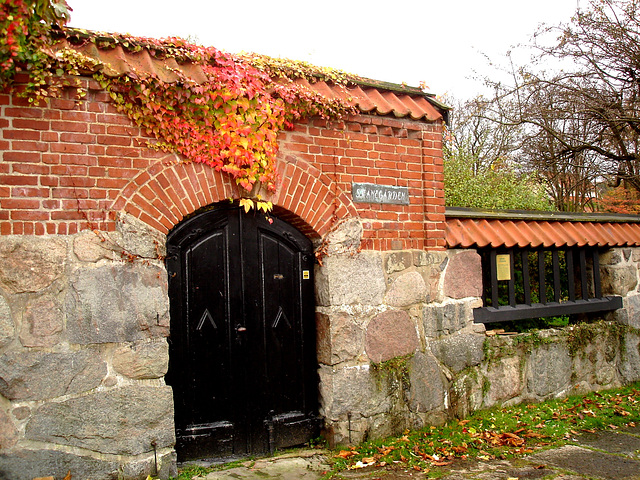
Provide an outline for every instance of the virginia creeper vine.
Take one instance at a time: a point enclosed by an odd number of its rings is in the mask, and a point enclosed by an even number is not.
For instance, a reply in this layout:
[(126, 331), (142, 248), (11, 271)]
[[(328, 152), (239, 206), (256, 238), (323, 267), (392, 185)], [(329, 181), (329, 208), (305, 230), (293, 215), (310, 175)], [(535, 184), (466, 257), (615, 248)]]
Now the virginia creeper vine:
[[(122, 35), (98, 34), (81, 30), (57, 28), (68, 17), (37, 14), (39, 4), (67, 4), (50, 0), (4, 0), (0, 26), (5, 37), (0, 41), (0, 86), (9, 85), (15, 74), (21, 71), (30, 75), (26, 93), (33, 98), (59, 95), (62, 86), (73, 86), (72, 78), (81, 74), (91, 74), (109, 94), (116, 107), (158, 140), (152, 145), (161, 150), (178, 152), (185, 160), (204, 164), (232, 176), (240, 187), (249, 192), (258, 183), (274, 192), (276, 181), (275, 162), (278, 149), (278, 131), (293, 128), (294, 121), (311, 116), (334, 118), (353, 111), (344, 100), (326, 98), (296, 82), (297, 78), (345, 83), (354, 78), (333, 70), (317, 68), (305, 63), (253, 55), (234, 55), (174, 38), (160, 40)], [(152, 56), (165, 60), (174, 59), (186, 68), (171, 69), (177, 80), (170, 83), (161, 80), (154, 72), (133, 70), (118, 76), (107, 76), (97, 59), (87, 57), (74, 48), (90, 42), (95, 43), (99, 50), (120, 47), (133, 54), (145, 48)], [(204, 74), (204, 80), (196, 81), (185, 73), (197, 68)]]

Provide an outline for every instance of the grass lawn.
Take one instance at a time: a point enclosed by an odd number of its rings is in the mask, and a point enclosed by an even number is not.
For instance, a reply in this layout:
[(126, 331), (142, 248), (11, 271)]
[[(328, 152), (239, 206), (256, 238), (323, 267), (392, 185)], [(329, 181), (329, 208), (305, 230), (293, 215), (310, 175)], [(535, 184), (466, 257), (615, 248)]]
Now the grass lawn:
[[(428, 472), (428, 477), (439, 477), (438, 467), (449, 465), (457, 459), (479, 459), (508, 458), (531, 453), (536, 449), (562, 445), (580, 433), (608, 430), (615, 430), (640, 423), (640, 382), (618, 389), (573, 396), (564, 399), (479, 411), (465, 419), (452, 421), (441, 427), (430, 427), (415, 431), (406, 431), (401, 436), (365, 442), (356, 446), (337, 448), (330, 452), (332, 467), (325, 478), (339, 477), (341, 471), (369, 466), (383, 466), (401, 463), (403, 468), (412, 468), (417, 471)], [(213, 468), (189, 467), (179, 473), (178, 480), (189, 480), (194, 476), (229, 467), (235, 465), (225, 465)]]

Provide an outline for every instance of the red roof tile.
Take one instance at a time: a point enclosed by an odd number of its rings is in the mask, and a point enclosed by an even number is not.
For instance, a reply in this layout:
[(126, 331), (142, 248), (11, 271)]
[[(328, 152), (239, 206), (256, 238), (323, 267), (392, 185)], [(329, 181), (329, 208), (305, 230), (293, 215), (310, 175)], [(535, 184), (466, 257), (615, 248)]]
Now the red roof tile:
[[(513, 215), (506, 212), (497, 212), (484, 218), (482, 213), (473, 214), (463, 209), (447, 209), (446, 222), (446, 240), (449, 248), (464, 248), (503, 247), (507, 248), (518, 247), (553, 247), (582, 246), (601, 247), (640, 246), (640, 216), (607, 215), (536, 214), (520, 220), (513, 219)], [(527, 213), (520, 212), (518, 216), (527, 217)], [(496, 218), (502, 214), (505, 218)]]
[[(312, 83), (302, 79), (296, 81), (329, 98), (343, 98), (363, 112), (380, 115), (391, 115), (398, 118), (409, 117), (416, 120), (439, 121), (445, 119), (448, 109), (434, 99), (432, 95), (423, 93), (420, 89), (364, 79), (357, 85), (346, 86), (320, 81)], [(179, 63), (173, 58), (156, 58), (145, 49), (135, 52), (123, 49), (121, 45), (99, 48), (94, 42), (86, 42), (78, 45), (62, 40), (56, 47), (60, 49), (67, 47), (76, 50), (97, 61), (105, 74), (113, 77), (128, 74), (151, 74), (168, 83), (177, 82), (178, 76), (173, 72), (178, 71), (197, 82), (204, 82), (207, 78), (198, 64), (189, 62)]]

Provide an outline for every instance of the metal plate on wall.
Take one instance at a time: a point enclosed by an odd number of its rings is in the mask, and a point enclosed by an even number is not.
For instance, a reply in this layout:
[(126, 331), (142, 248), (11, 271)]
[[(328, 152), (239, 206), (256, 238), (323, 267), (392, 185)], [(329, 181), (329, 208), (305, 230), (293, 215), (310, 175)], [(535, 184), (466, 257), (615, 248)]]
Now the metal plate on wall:
[(408, 187), (404, 187), (380, 185), (365, 183), (352, 183), (352, 197), (354, 202), (365, 203), (395, 204), (406, 205), (410, 204)]

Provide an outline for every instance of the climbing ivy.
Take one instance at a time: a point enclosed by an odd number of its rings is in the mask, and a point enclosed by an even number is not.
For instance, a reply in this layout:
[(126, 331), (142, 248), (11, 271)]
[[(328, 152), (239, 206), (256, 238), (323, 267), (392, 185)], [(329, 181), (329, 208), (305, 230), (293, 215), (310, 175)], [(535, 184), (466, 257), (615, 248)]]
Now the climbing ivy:
[(22, 72), (28, 73), (32, 81), (31, 89), (35, 90), (44, 84), (47, 75), (42, 72), (51, 70), (53, 64), (51, 56), (51, 48), (53, 41), (51, 36), (52, 29), (58, 29), (68, 21), (70, 10), (65, 0), (1, 0), (0, 5), (0, 91), (11, 85), (16, 74)]
[[(20, 70), (31, 75), (26, 94), (33, 98), (57, 95), (61, 86), (74, 85), (67, 78), (84, 72), (91, 74), (109, 94), (116, 107), (158, 140), (152, 144), (154, 148), (180, 153), (185, 160), (204, 164), (232, 176), (240, 187), (249, 192), (259, 183), (274, 192), (276, 180), (275, 162), (278, 149), (278, 133), (284, 129), (292, 129), (295, 121), (312, 116), (335, 118), (354, 111), (345, 100), (324, 97), (296, 80), (302, 78), (309, 81), (320, 79), (343, 84), (353, 78), (341, 72), (317, 68), (305, 63), (254, 55), (240, 56), (222, 52), (212, 47), (199, 46), (178, 38), (160, 40), (116, 34), (97, 34), (81, 30), (55, 28), (59, 23), (38, 15), (34, 5), (49, 1), (26, 2), (22, 0), (5, 0), (2, 13), (17, 12), (20, 22), (9, 21), (6, 31), (19, 31), (19, 38), (9, 37), (1, 42), (3, 65), (8, 62), (2, 78), (4, 85)], [(133, 69), (118, 76), (107, 76), (96, 59), (82, 55), (76, 47), (92, 42), (100, 49), (120, 47), (131, 53), (145, 49), (154, 57), (165, 60), (174, 59), (185, 68), (171, 68), (176, 81), (165, 82), (154, 72)], [(197, 81), (184, 72), (195, 72), (201, 77)], [(261, 207), (266, 203), (258, 201), (256, 206)]]

